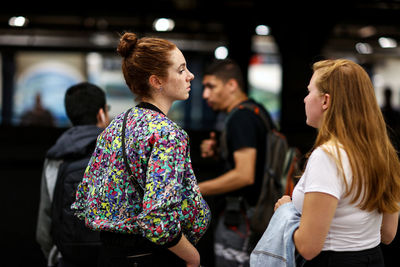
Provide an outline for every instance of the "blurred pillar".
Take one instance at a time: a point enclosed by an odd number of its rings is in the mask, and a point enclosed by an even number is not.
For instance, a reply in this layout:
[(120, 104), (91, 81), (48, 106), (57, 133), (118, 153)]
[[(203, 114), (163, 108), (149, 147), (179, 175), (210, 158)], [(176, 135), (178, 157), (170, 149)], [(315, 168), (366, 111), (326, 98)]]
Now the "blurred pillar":
[(311, 148), (315, 140), (316, 130), (305, 124), (306, 120), (304, 104), (304, 98), (307, 93), (307, 87), (312, 74), (312, 64), (322, 58), (321, 51), (332, 28), (333, 24), (318, 22), (317, 24), (311, 21), (308, 23), (303, 20), (295, 24), (279, 24), (273, 25), (274, 32), (273, 33), (280, 50), (282, 69), (282, 91), (281, 130), (287, 137), (290, 145), (296, 146), (304, 153), (308, 152)]
[(14, 82), (15, 64), (14, 55), (15, 55), (14, 51), (6, 50), (2, 52), (1, 60), (2, 58), (2, 86), (3, 90), (2, 109), (2, 125), (9, 125), (11, 124), (13, 97)]
[(245, 91), (248, 92), (248, 86), (247, 82), (248, 78), (248, 71), (249, 61), (252, 53), (251, 50), (251, 40), (254, 30), (248, 22), (240, 19), (243, 15), (233, 15), (229, 21), (229, 23), (226, 23), (227, 27), (228, 45), (229, 53), (228, 57), (235, 60), (240, 66), (244, 75)]

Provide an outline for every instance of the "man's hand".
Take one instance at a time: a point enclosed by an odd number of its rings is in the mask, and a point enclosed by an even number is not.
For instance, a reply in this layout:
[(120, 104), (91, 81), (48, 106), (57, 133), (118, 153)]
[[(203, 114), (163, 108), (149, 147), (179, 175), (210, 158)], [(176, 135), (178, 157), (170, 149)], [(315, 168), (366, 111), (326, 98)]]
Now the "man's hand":
[(208, 139), (203, 140), (200, 146), (201, 152), (201, 156), (204, 158), (208, 157), (212, 157), (216, 156), (216, 151), (217, 143), (216, 134), (215, 132), (211, 132), (210, 134), (210, 138)]

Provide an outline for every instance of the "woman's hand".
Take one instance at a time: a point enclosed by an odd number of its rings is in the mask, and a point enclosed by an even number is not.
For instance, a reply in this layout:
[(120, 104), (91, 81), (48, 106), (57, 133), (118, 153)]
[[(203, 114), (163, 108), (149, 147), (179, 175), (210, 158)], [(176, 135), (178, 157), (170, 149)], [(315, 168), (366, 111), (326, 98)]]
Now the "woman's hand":
[(274, 207), (274, 211), (282, 205), (288, 203), (292, 201), (290, 196), (289, 195), (285, 195), (283, 196), (276, 202)]

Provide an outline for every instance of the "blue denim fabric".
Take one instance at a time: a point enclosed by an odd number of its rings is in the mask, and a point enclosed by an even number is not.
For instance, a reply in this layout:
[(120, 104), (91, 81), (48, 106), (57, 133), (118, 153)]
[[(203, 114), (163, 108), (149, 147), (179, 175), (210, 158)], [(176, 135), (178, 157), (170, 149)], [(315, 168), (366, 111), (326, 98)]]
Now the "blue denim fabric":
[(301, 214), (295, 209), (294, 205), (290, 202), (283, 205), (278, 208), (273, 215), (265, 232), (250, 255), (250, 267), (278, 267), (282, 266), (287, 267), (296, 267), (295, 258), (295, 246), (293, 240), (293, 233), (299, 226)]

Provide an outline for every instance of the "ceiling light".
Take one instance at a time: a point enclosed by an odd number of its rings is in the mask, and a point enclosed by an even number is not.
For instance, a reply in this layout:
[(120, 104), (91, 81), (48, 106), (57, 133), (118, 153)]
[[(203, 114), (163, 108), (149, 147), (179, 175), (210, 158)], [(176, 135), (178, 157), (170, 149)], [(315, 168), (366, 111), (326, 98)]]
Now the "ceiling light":
[(391, 38), (384, 37), (380, 37), (378, 40), (379, 44), (382, 48), (393, 48), (397, 47), (397, 41), (395, 39)]
[(216, 59), (223, 59), (227, 58), (228, 54), (228, 49), (224, 46), (220, 46), (215, 49), (214, 54)]
[(270, 31), (269, 27), (265, 25), (258, 25), (255, 29), (256, 34), (259, 35), (269, 35)]
[(363, 54), (372, 54), (373, 50), (371, 45), (367, 43), (357, 43), (355, 46), (356, 49), (358, 53)]
[(93, 34), (90, 39), (91, 39), (92, 43), (93, 43), (98, 46), (106, 46), (111, 44), (113, 40), (111, 37), (106, 34), (102, 33), (95, 33), (97, 34)]
[(28, 21), (25, 17), (21, 16), (13, 16), (15, 17), (11, 17), (8, 22), (9, 24), (9, 26), (16, 27), (23, 27), (27, 25), (28, 23)]
[(175, 22), (171, 19), (165, 18), (157, 18), (153, 23), (153, 28), (157, 31), (171, 31), (173, 30), (175, 26)]

